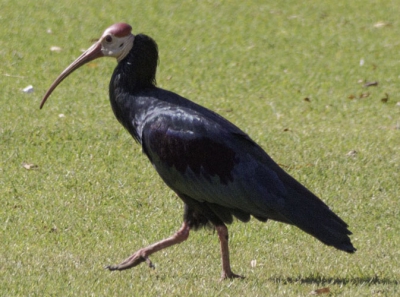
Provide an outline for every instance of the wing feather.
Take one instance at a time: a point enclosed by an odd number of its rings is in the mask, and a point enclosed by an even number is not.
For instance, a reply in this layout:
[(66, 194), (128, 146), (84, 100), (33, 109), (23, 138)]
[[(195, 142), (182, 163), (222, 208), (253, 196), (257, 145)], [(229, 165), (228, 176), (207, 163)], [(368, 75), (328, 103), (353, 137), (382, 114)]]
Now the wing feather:
[[(284, 199), (280, 198), (285, 194), (285, 188), (275, 172), (260, 164), (260, 153), (266, 155), (247, 135), (240, 131), (228, 131), (223, 127), (213, 122), (209, 122), (200, 117), (193, 116), (188, 119), (188, 111), (185, 111), (186, 119), (175, 112), (160, 114), (148, 121), (143, 130), (142, 143), (144, 150), (163, 179), (173, 190), (190, 197), (200, 202), (206, 202), (217, 205), (213, 208), (217, 211), (218, 206), (238, 210), (238, 217), (242, 213), (246, 213), (266, 219), (269, 214), (283, 221), (289, 221), (275, 213), (284, 207)], [(248, 216), (242, 215), (244, 221)]]

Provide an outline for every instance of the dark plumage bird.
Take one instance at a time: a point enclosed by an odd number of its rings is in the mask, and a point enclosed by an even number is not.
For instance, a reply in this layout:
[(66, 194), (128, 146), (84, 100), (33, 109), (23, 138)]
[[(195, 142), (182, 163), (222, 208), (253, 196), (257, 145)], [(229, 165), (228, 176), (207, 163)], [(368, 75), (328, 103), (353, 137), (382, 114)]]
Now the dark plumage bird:
[(109, 89), (110, 102), (115, 116), (141, 146), (143, 151), (163, 180), (184, 202), (184, 218), (182, 227), (172, 236), (138, 251), (118, 265), (108, 266), (108, 270), (125, 270), (146, 261), (151, 268), (150, 255), (169, 246), (182, 242), (188, 238), (190, 230), (212, 224), (217, 231), (220, 240), (222, 261), (222, 278), (239, 277), (231, 271), (229, 257), (227, 224), (231, 224), (234, 218), (247, 223), (252, 216), (261, 221), (265, 222), (269, 219), (293, 225), (310, 234), (325, 244), (349, 253), (356, 251), (349, 238), (350, 232), (347, 224), (316, 196), (279, 167), (258, 144), (232, 123), (212, 111), (169, 91), (156, 87), (156, 71), (158, 60), (158, 50), (154, 39), (142, 34), (132, 35), (130, 25), (123, 23), (117, 23), (106, 29), (101, 38), (59, 75), (43, 98), (40, 108), (59, 83), (77, 68), (94, 59), (105, 56), (115, 57), (118, 62), (111, 79)]

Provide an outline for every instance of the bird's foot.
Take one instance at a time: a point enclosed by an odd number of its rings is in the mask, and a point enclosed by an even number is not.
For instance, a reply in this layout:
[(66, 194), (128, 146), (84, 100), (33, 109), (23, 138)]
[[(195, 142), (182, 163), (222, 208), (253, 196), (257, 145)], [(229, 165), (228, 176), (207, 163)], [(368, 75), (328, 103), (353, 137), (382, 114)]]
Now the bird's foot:
[(118, 270), (123, 270), (131, 268), (136, 266), (141, 263), (146, 262), (149, 267), (154, 269), (155, 267), (149, 258), (150, 255), (161, 250), (184, 241), (188, 238), (189, 234), (190, 228), (189, 224), (185, 221), (182, 226), (175, 234), (168, 238), (155, 243), (139, 250), (126, 259), (121, 263), (117, 265), (110, 265), (105, 268), (111, 271)]
[(148, 257), (145, 249), (141, 249), (136, 252), (119, 264), (117, 265), (111, 265), (104, 267), (107, 269), (111, 271), (118, 270), (120, 271), (134, 267), (144, 262), (146, 262), (147, 263), (149, 267), (154, 269), (155, 267)]
[(238, 275), (234, 273), (231, 271), (223, 271), (221, 275), (221, 277), (220, 281), (226, 280), (227, 279), (231, 279), (238, 278), (242, 279), (246, 278), (244, 276)]

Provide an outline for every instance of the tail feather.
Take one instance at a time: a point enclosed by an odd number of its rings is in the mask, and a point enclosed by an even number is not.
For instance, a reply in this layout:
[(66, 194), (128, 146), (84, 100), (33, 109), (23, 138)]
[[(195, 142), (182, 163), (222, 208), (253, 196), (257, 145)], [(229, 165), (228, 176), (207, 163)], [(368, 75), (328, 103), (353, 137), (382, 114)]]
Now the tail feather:
[(300, 190), (291, 188), (288, 193), (286, 206), (283, 214), (295, 225), (299, 228), (313, 236), (325, 244), (349, 253), (354, 253), (356, 250), (352, 244), (349, 235), (352, 234), (347, 225), (343, 220), (330, 209), (327, 205), (311, 192), (299, 184), (303, 188)]

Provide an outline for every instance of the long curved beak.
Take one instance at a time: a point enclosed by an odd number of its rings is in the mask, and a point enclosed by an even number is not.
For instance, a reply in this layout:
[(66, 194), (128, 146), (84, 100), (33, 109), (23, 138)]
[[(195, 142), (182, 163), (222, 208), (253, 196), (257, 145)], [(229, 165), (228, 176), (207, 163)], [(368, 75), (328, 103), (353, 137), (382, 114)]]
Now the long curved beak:
[(101, 42), (97, 42), (94, 44), (80, 56), (63, 71), (55, 80), (47, 91), (42, 100), (40, 106), (41, 110), (46, 101), (53, 91), (67, 76), (80, 67), (85, 64), (93, 60), (104, 56), (104, 55), (101, 50)]

